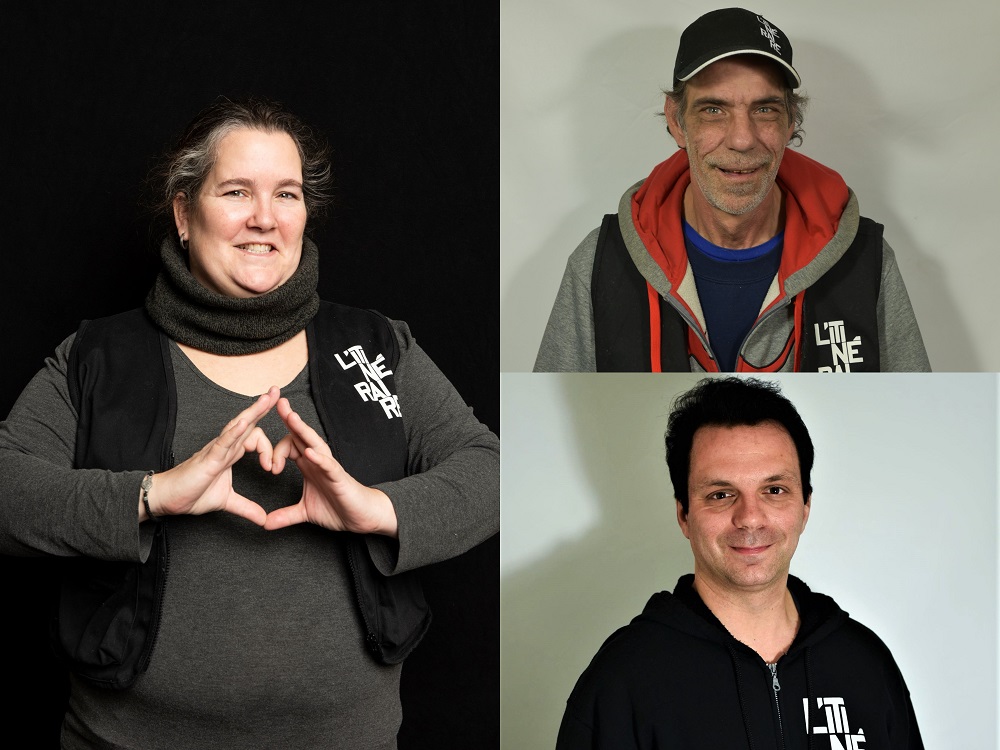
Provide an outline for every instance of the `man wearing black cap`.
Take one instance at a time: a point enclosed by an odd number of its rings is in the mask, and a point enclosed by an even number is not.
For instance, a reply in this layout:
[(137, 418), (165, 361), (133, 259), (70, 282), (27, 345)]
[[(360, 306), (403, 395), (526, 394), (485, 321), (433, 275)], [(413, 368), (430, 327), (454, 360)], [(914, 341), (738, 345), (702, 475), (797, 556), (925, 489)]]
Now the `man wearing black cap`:
[(790, 562), (810, 514), (813, 443), (795, 406), (771, 383), (731, 377), (705, 379), (676, 401), (665, 433), (667, 462), (676, 500), (677, 520), (694, 553), (694, 574), (682, 576), (673, 591), (653, 595), (640, 615), (608, 638), (578, 681), (569, 698), (558, 736), (557, 750), (731, 750), (735, 748), (798, 750), (922, 750), (922, 742), (907, 686), (888, 648), (875, 634), (848, 616), (832, 598), (815, 592), (789, 573)]
[(915, 317), (891, 247), (882, 239), (882, 226), (860, 215), (857, 198), (837, 172), (785, 147), (800, 140), (805, 98), (796, 92), (802, 81), (792, 64), (792, 47), (781, 30), (759, 15), (736, 7), (711, 12), (694, 21), (682, 34), (675, 64), (673, 89), (666, 94), (664, 112), (669, 132), (680, 149), (622, 196), (617, 215), (608, 215), (571, 255), (536, 360), (534, 371), (928, 371), (930, 367)]

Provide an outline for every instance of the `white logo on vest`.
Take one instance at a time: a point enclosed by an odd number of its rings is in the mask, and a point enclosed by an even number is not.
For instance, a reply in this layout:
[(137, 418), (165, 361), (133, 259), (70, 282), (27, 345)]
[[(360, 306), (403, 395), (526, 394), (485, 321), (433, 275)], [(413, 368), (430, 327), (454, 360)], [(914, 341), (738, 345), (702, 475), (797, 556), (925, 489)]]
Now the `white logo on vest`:
[[(819, 322), (814, 324), (815, 337), (817, 346), (830, 345), (833, 365), (818, 368), (818, 372), (851, 372), (851, 364), (863, 363), (864, 359), (859, 352), (862, 342), (859, 334), (848, 342), (844, 320), (824, 322), (821, 330)], [(822, 338), (825, 331), (830, 338)]]
[(374, 362), (369, 361), (361, 345), (354, 345), (342, 353), (350, 360), (345, 362), (339, 353), (334, 355), (344, 370), (358, 366), (365, 379), (355, 384), (354, 388), (365, 402), (370, 401), (380, 403), (388, 419), (401, 416), (397, 395), (392, 394), (383, 382), (384, 377), (392, 374), (392, 370), (386, 370), (382, 363), (386, 360), (380, 352)]
[(802, 699), (805, 721), (806, 733), (814, 735), (828, 735), (830, 740), (830, 750), (865, 750), (865, 737), (864, 730), (860, 728), (855, 733), (850, 729), (845, 700), (839, 697), (817, 697), (815, 714), (811, 717), (808, 697)]

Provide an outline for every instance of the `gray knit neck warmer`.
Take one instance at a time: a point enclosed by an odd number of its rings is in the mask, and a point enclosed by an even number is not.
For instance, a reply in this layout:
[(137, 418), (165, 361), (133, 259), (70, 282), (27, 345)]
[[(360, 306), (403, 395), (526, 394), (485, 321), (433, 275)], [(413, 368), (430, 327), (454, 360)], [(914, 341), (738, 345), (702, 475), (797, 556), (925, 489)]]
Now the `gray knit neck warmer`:
[(146, 310), (153, 320), (166, 334), (176, 341), (200, 350), (221, 355), (241, 355), (266, 351), (292, 338), (310, 322), (319, 309), (318, 282), (318, 249), (310, 239), (304, 239), (301, 259), (297, 269), (287, 282), (268, 293), (250, 298), (229, 297), (202, 286), (193, 276), (187, 266), (185, 255), (175, 237), (170, 236), (163, 241), (160, 252), (162, 267), (145, 301)]

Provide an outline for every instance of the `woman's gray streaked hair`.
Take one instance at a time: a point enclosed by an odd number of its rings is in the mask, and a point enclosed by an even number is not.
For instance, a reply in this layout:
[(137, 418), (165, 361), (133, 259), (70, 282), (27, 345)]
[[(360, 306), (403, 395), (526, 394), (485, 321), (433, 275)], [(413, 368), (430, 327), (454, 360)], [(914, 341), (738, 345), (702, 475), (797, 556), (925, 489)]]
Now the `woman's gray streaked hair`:
[(331, 197), (332, 178), (328, 146), (300, 119), (283, 108), (278, 102), (253, 97), (237, 100), (221, 98), (198, 114), (188, 126), (174, 148), (167, 153), (155, 176), (159, 185), (157, 207), (158, 212), (172, 216), (173, 201), (178, 194), (183, 195), (190, 206), (196, 200), (207, 177), (216, 162), (219, 142), (233, 130), (245, 128), (269, 133), (284, 132), (291, 137), (296, 146), (302, 163), (303, 197), (309, 223), (323, 215)]

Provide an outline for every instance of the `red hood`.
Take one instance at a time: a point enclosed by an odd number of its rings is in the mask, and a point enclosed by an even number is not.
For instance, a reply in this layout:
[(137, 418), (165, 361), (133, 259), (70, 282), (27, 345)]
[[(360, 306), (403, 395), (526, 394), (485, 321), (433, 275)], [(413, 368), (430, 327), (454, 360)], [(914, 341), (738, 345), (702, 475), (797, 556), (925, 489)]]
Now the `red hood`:
[[(777, 183), (784, 193), (786, 221), (783, 253), (778, 275), (780, 285), (790, 275), (810, 263), (836, 232), (840, 218), (849, 196), (847, 185), (838, 173), (795, 151), (785, 150), (777, 177)], [(684, 193), (691, 180), (687, 153), (679, 150), (673, 156), (656, 166), (632, 198), (632, 214), (635, 227), (647, 250), (675, 287), (687, 268), (686, 252), (665, 252), (663, 247), (684, 248), (682, 220)]]

